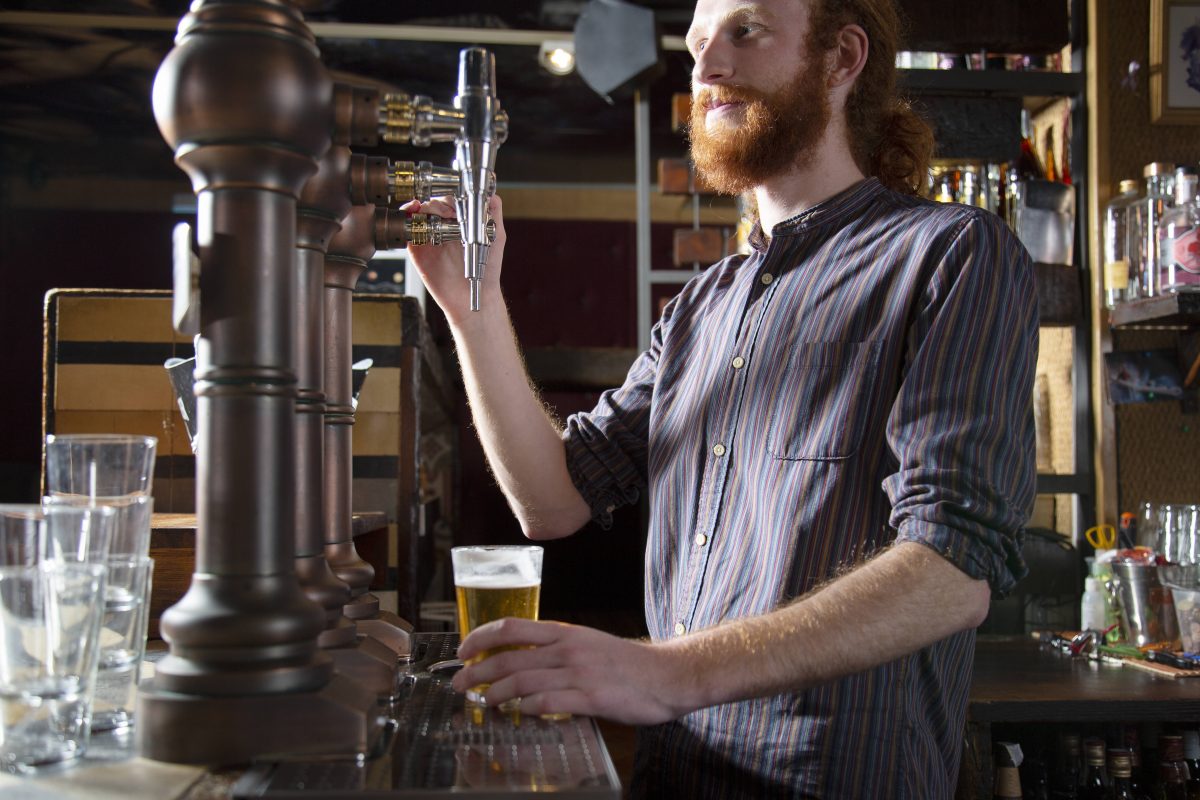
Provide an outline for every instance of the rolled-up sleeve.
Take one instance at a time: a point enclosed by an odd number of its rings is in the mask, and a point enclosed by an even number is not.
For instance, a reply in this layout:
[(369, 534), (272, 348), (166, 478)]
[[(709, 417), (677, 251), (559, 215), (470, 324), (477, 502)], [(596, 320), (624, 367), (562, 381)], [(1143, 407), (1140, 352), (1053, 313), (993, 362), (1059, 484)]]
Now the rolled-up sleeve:
[(1029, 255), (999, 218), (984, 213), (970, 216), (951, 241), (921, 299), (906, 339), (907, 369), (887, 423), (888, 444), (897, 458), (899, 468), (882, 483), (892, 505), (890, 525), (898, 531), (896, 541), (915, 541), (929, 546), (973, 578), (987, 580), (993, 590), (1005, 595), (1027, 571), (1021, 555), (1022, 532), (1032, 510), (1036, 481), (1032, 394), (1038, 347), (1037, 285)]
[(593, 519), (605, 529), (612, 528), (612, 511), (626, 504), (636, 502), (647, 485), (647, 467), (650, 414), (664, 326), (670, 317), (671, 308), (669, 304), (662, 319), (652, 330), (650, 347), (638, 356), (621, 387), (604, 392), (593, 411), (574, 414), (568, 417), (563, 434), (569, 473), (574, 484), (590, 507)]

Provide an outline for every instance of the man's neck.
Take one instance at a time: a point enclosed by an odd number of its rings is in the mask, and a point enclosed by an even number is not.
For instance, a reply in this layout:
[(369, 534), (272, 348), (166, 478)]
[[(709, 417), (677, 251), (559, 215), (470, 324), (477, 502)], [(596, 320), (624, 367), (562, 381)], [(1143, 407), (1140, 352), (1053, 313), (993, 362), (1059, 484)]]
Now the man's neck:
[(770, 179), (754, 189), (762, 231), (769, 236), (775, 225), (798, 214), (861, 181), (865, 177), (854, 161), (846, 142), (846, 137), (831, 126), (816, 147), (807, 165), (794, 167)]

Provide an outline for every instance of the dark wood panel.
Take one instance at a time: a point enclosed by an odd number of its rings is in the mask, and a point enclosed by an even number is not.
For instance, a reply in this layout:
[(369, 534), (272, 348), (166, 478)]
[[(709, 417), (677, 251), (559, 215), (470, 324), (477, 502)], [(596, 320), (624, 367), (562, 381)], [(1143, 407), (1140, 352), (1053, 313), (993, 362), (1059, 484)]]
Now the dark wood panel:
[(1082, 288), (1079, 270), (1070, 265), (1035, 263), (1039, 302), (1039, 316), (1042, 326), (1074, 326), (1082, 322)]
[(1014, 161), (1019, 149), (1021, 100), (1015, 97), (984, 97), (924, 95), (914, 100), (915, 109), (933, 126), (935, 137), (935, 155), (939, 157), (1000, 162)]
[(1013, 722), (1159, 721), (1193, 721), (1200, 718), (1200, 678), (1167, 680), (1139, 670), (1072, 657), (1042, 648), (1030, 639), (1007, 637), (980, 637), (976, 649), (973, 684), (970, 694), (968, 718), (975, 723)]
[(958, 0), (902, 0), (900, 5), (907, 22), (904, 48), (912, 50), (970, 52), (985, 50), (996, 53), (1044, 54), (1060, 51), (1070, 40), (1068, 5), (1067, 0), (1009, 0), (987, 3), (969, 3)]

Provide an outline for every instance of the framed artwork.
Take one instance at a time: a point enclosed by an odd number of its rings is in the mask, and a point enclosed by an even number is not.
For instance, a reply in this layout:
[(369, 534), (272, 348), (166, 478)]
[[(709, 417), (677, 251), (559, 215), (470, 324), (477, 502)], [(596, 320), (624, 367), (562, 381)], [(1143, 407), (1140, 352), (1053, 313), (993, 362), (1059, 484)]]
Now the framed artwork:
[(1200, 0), (1151, 0), (1150, 47), (1150, 74), (1151, 122), (1163, 124), (1200, 124)]

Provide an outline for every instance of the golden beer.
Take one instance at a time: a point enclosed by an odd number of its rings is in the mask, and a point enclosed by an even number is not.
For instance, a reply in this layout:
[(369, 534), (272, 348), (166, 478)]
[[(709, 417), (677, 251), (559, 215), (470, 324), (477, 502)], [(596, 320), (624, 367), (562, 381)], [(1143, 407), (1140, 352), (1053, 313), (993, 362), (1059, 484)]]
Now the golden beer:
[[(459, 633), (463, 638), (480, 626), (507, 617), (538, 620), (543, 550), (537, 546), (482, 546), (452, 548), (451, 554), (455, 580)], [(467, 694), (469, 700), (481, 703), (488, 684), (471, 687)], [(513, 647), (490, 649), (468, 660), (468, 664), (474, 664), (496, 653)]]
[[(506, 617), (513, 617), (537, 620), (538, 616), (540, 583), (529, 585), (495, 585), (506, 582), (502, 579), (479, 578), (466, 585), (458, 584), (456, 590), (459, 627), (461, 635), (465, 636), (481, 625)], [(471, 661), (475, 663), (493, 652), (487, 651)]]

